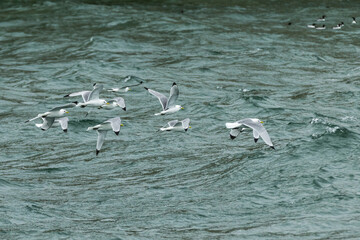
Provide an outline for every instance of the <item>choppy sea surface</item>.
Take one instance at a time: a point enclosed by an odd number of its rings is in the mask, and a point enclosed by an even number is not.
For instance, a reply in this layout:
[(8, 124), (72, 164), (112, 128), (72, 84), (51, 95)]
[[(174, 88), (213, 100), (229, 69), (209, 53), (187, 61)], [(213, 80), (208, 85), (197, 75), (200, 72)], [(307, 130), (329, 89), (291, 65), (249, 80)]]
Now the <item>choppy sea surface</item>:
[[(360, 24), (351, 24), (352, 16), (359, 17), (360, 2), (354, 1), (217, 1), (0, 1), (0, 149), (0, 239), (343, 239), (360, 239), (360, 124), (359, 97), (360, 91)], [(127, 110), (102, 111), (95, 109), (85, 118), (86, 109), (69, 109), (69, 131), (64, 134), (59, 127), (43, 131), (24, 121), (56, 106), (80, 99), (76, 97), (69, 99), (62, 96), (75, 91), (92, 90), (92, 83), (101, 83), (107, 88), (124, 86), (128, 74), (144, 79), (144, 84), (125, 93), (102, 92), (101, 96), (108, 99), (120, 96), (126, 100)], [(269, 148), (261, 139), (255, 145), (251, 132), (245, 132), (232, 141), (224, 123), (249, 117), (262, 119), (276, 149)], [(171, 115), (153, 116), (162, 109), (157, 99), (144, 90), (143, 86), (168, 94), (173, 81), (178, 84), (180, 92), (178, 101), (185, 109)], [(87, 127), (95, 125), (115, 116), (120, 116), (124, 125), (119, 136), (109, 132), (99, 156), (95, 157), (96, 133), (86, 131)], [(186, 132), (156, 132), (169, 120), (191, 118), (191, 129)], [(308, 29), (306, 25), (314, 23), (321, 15), (326, 15), (325, 30)], [(343, 21), (345, 25), (340, 31), (330, 28)]]

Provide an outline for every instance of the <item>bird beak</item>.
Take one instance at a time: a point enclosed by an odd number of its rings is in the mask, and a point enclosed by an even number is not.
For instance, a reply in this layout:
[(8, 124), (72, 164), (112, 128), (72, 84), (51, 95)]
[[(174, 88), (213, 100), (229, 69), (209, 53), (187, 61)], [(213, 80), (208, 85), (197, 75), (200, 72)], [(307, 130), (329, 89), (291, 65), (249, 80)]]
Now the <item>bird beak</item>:
[(191, 126), (187, 127), (190, 128), (191, 128)]
[(122, 123), (120, 126), (124, 126)]
[(184, 109), (184, 107), (181, 107), (181, 109)]
[(69, 113), (67, 110), (65, 113)]
[(259, 122), (263, 124), (265, 122), (261, 121)]
[(106, 104), (108, 105), (111, 104), (107, 102)]
[(132, 90), (130, 89), (129, 87), (128, 91)]

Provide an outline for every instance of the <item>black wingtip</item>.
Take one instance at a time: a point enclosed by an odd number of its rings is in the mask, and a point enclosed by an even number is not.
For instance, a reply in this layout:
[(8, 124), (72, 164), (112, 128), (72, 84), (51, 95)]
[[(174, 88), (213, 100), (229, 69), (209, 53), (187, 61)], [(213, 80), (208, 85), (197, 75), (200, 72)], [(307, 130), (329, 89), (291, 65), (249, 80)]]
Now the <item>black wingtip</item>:
[(81, 108), (85, 108), (86, 106), (87, 105), (82, 105)]
[(95, 86), (97, 84), (95, 83), (92, 85)]
[(46, 129), (42, 128), (41, 129), (41, 130), (46, 131)]
[(68, 94), (63, 97), (69, 97), (71, 95), (69, 94)]
[(96, 148), (96, 156), (99, 154), (100, 150), (97, 150)]
[(274, 146), (271, 146), (269, 147), (275, 150)]
[(149, 88), (145, 87), (144, 87), (147, 91)]
[(188, 130), (188, 128), (184, 129), (185, 131), (186, 133)]
[(124, 107), (123, 110), (126, 111), (126, 107)]
[(114, 132), (116, 135), (120, 135), (119, 134), (120, 131)]
[(172, 86), (177, 85), (174, 81), (172, 85)]
[(76, 105), (78, 104), (78, 101), (76, 101), (72, 102)]
[(235, 139), (236, 137), (237, 136), (230, 135), (231, 140)]
[(259, 138), (254, 138), (254, 142), (257, 143), (258, 139)]
[(140, 81), (140, 84), (144, 83), (142, 82), (144, 81)]
[(63, 129), (64, 132), (67, 133), (67, 129)]

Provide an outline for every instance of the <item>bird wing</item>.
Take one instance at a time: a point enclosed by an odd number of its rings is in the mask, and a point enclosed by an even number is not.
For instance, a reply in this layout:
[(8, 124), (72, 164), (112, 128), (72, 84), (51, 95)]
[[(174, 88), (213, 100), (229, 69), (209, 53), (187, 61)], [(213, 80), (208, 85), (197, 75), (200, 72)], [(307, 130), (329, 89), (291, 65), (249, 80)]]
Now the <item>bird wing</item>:
[(114, 132), (119, 132), (120, 130), (121, 121), (120, 117), (115, 117), (117, 118), (108, 119), (110, 120), (105, 121), (105, 123), (110, 123), (112, 128)]
[(167, 109), (175, 105), (175, 101), (177, 100), (179, 94), (179, 90), (178, 87), (175, 82), (174, 82), (170, 90), (169, 100), (168, 98), (166, 105), (166, 109)]
[(90, 94), (89, 93), (88, 99), (87, 101), (99, 99), (99, 94), (103, 89), (103, 85), (101, 84), (95, 84), (93, 89)]
[(96, 147), (97, 153), (99, 152), (104, 142), (107, 132), (106, 130), (97, 130), (98, 134), (97, 143)]
[(72, 108), (76, 106), (76, 103), (68, 103), (70, 104), (66, 104), (61, 106), (54, 107), (54, 108), (50, 110), (50, 112), (57, 111), (62, 110), (60, 109)]
[(144, 82), (142, 81), (136, 84), (128, 85), (127, 85), (121, 88), (131, 87), (138, 86), (142, 84)]
[[(143, 80), (142, 78), (131, 75), (127, 76), (126, 76), (123, 81), (126, 83), (127, 82), (132, 80), (140, 84), (134, 85), (129, 85), (132, 86), (136, 86), (142, 84), (144, 82), (144, 78)], [(125, 86), (128, 87), (130, 86)]]
[(239, 128), (234, 128), (230, 130), (230, 138), (233, 139), (237, 137), (240, 133), (241, 132)]
[(181, 121), (182, 125), (182, 126), (184, 129), (188, 129), (190, 124), (190, 120), (191, 119), (187, 118)]
[(253, 135), (254, 139), (258, 139), (260, 135), (259, 134), (254, 128), (253, 131)]
[[(272, 147), (273, 145), (273, 144), (268, 133), (264, 127), (261, 123), (255, 123), (250, 119), (244, 119), (239, 121), (240, 123), (241, 121), (244, 125), (249, 127), (256, 131), (259, 136), (263, 139), (266, 144)], [(254, 138), (256, 133), (253, 132)]]
[(88, 100), (88, 96), (90, 95), (91, 91), (79, 91), (81, 92), (77, 92), (66, 95), (63, 97), (69, 97), (78, 96), (82, 96), (84, 102), (87, 102)]
[(69, 121), (68, 117), (64, 117), (62, 118), (56, 119), (57, 122), (59, 122), (62, 129), (62, 130), (66, 131), (68, 127), (68, 121)]
[(173, 127), (178, 124), (180, 123), (182, 123), (177, 120), (173, 120), (167, 123), (169, 124), (166, 124), (170, 127)]
[(166, 105), (168, 100), (167, 97), (160, 93), (151, 89), (149, 89), (145, 87), (146, 91), (147, 89), (149, 93), (157, 97), (159, 100), (162, 106), (162, 109), (165, 110), (166, 110)]
[(117, 103), (121, 108), (125, 108), (126, 107), (125, 102), (125, 101), (122, 97), (119, 97), (112, 99), (117, 102)]
[(53, 125), (55, 118), (53, 117), (44, 117), (46, 118), (42, 118), (43, 122), (41, 126), (39, 127), (43, 130), (47, 130)]

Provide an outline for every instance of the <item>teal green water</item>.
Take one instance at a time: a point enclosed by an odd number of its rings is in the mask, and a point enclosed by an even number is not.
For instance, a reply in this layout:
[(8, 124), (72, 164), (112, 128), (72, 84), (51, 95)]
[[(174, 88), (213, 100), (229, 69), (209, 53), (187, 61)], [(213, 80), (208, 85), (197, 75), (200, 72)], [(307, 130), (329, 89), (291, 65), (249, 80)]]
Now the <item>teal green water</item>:
[[(286, 2), (260, 1), (183, 1), (122, 2), (108, 1), (94, 4), (95, 1), (0, 1), (0, 134), (0, 239), (342, 239), (360, 239), (359, 99), (360, 85), (360, 23), (351, 26), (351, 17), (359, 13), (360, 2), (344, 1), (331, 4), (326, 1), (296, 1)], [(167, 94), (173, 81), (178, 84), (180, 92), (178, 101), (185, 109), (172, 115), (153, 116), (162, 109), (158, 101), (140, 86), (127, 93), (102, 93), (103, 98), (124, 97), (128, 110), (94, 111), (85, 118), (86, 109), (69, 109), (69, 129), (67, 135), (56, 127), (44, 132), (24, 121), (61, 104), (81, 99), (67, 99), (62, 96), (71, 92), (91, 89), (93, 83), (102, 83), (107, 88), (122, 86), (126, 75), (134, 75), (145, 80), (145, 86)], [(225, 123), (249, 117), (262, 119), (277, 150), (270, 149), (261, 139), (255, 145), (250, 131), (231, 141)], [(86, 132), (87, 127), (119, 115), (124, 125), (119, 136), (109, 133), (99, 156), (95, 158), (96, 132)], [(192, 128), (187, 132), (157, 132), (167, 121), (190, 117)], [(314, 30), (306, 27), (325, 13), (327, 17), (325, 30)], [(343, 21), (346, 25), (336, 32), (330, 28)]]

